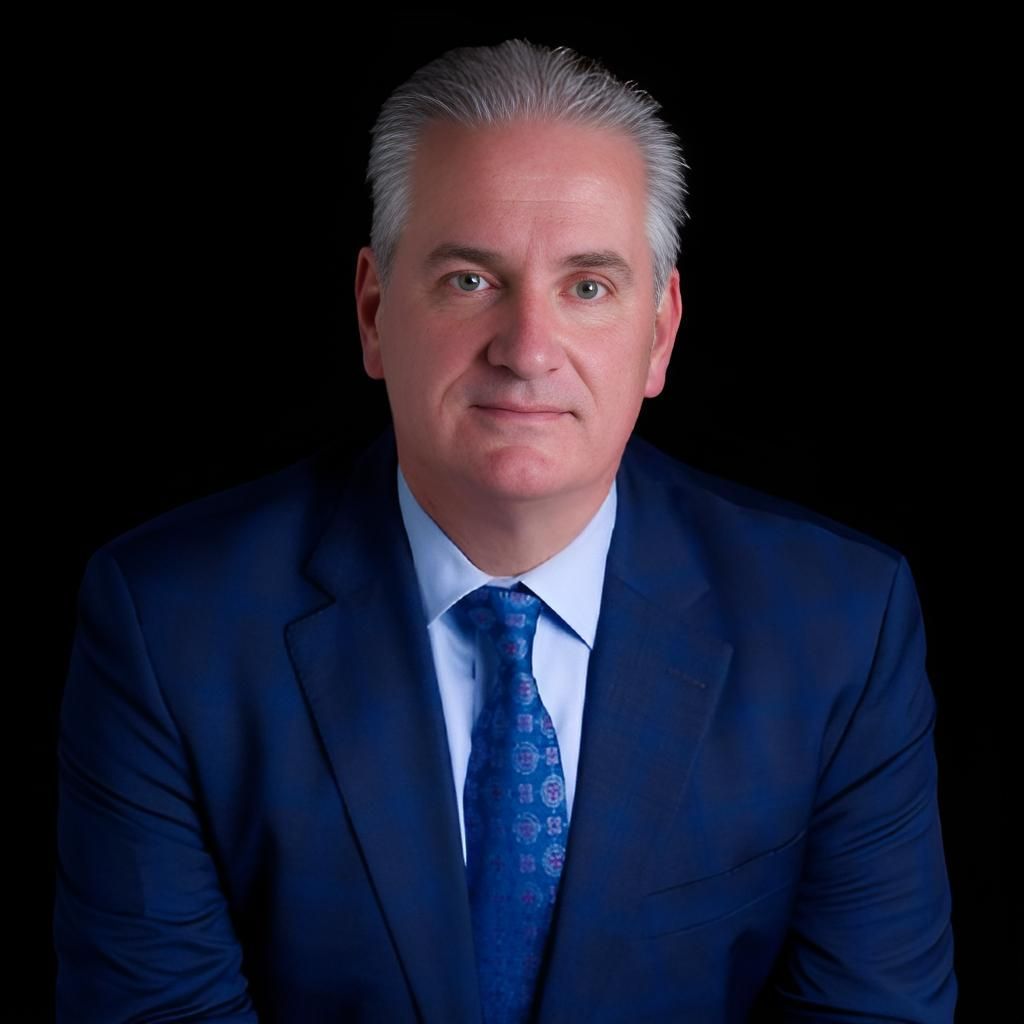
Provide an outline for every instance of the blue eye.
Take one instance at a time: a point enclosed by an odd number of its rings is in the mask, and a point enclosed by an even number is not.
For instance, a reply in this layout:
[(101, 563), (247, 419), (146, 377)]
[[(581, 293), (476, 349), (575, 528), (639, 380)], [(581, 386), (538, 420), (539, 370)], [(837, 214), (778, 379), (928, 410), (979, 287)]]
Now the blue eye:
[[(599, 290), (607, 291), (604, 285), (592, 279), (586, 279), (576, 282), (573, 287), (578, 297), (589, 300), (601, 296)], [(585, 287), (585, 291), (580, 290)]]
[(490, 287), (490, 286), (482, 276), (474, 272), (463, 272), (453, 275), (451, 279), (460, 290), (468, 292), (474, 292), (483, 290)]

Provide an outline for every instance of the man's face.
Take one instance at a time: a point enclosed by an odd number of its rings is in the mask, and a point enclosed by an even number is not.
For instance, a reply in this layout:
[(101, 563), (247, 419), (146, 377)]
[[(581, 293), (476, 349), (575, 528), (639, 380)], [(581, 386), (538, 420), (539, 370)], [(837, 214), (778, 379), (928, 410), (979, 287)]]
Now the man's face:
[(607, 493), (644, 399), (660, 393), (681, 315), (678, 272), (674, 270), (659, 311), (654, 308), (652, 260), (645, 229), (646, 177), (640, 150), (626, 137), (563, 123), (520, 122), (477, 130), (437, 121), (424, 132), (413, 166), (411, 211), (397, 247), (388, 288), (381, 294), (372, 251), (361, 250), (355, 288), (367, 374), (386, 381), (401, 467), (415, 494), (430, 507), (442, 493), (451, 500), (504, 502), (550, 498), (591, 502)]

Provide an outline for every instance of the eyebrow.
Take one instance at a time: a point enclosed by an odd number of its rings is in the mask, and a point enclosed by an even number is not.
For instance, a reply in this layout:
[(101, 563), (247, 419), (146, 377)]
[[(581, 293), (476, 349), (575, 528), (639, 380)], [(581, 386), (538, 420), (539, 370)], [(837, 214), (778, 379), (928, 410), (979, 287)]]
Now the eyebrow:
[[(442, 243), (434, 248), (425, 259), (424, 266), (429, 270), (451, 261), (461, 261), (493, 268), (500, 268), (504, 262), (501, 254), (494, 250), (452, 243)], [(634, 275), (631, 266), (623, 256), (614, 250), (607, 249), (582, 252), (571, 255), (562, 260), (561, 266), (576, 269), (604, 269), (618, 273), (624, 280), (626, 284), (632, 284)]]

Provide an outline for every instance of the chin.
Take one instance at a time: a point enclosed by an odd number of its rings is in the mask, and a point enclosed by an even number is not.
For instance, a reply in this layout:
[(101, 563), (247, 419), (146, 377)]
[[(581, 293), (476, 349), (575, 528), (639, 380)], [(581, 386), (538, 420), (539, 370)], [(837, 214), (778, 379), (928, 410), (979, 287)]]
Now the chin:
[(560, 459), (527, 447), (512, 446), (486, 454), (474, 475), (478, 483), (489, 491), (508, 500), (520, 499), (524, 500), (548, 497), (567, 489), (566, 469), (567, 459)]

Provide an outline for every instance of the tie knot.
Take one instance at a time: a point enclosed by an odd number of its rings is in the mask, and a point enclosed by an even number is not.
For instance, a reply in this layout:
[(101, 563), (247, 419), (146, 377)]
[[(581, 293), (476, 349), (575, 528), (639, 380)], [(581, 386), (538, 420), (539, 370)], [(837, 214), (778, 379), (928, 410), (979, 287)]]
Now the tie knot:
[(535, 633), (542, 603), (539, 598), (518, 584), (521, 589), (509, 589), (488, 585), (483, 586), (462, 598), (455, 607), (461, 620), (478, 630), (489, 635), (503, 660), (519, 660), (528, 655)]

